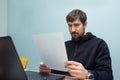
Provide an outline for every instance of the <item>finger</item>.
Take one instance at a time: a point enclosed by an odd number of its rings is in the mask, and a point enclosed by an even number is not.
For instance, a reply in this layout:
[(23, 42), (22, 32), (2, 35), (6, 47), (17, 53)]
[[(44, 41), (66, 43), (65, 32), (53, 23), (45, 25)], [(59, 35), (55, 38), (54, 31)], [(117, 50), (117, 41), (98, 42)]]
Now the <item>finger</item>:
[(81, 71), (75, 70), (70, 70), (68, 71), (71, 76), (76, 77), (81, 77), (83, 73)]
[(39, 68), (44, 70), (45, 69), (50, 69), (45, 67), (41, 67)]
[(47, 66), (42, 62), (41, 61), (40, 66)]
[(40, 68), (50, 68), (48, 66), (43, 63), (40, 63), (39, 69)]
[(77, 74), (75, 75), (80, 74), (83, 72), (80, 70), (69, 70), (67, 71), (71, 74)]
[(72, 70), (81, 70), (83, 68), (80, 66), (71, 65), (67, 65), (64, 67)]
[(40, 66), (39, 69), (39, 71), (44, 70), (50, 70), (50, 68), (46, 66)]
[(84, 78), (86, 78), (86, 76), (82, 71), (78, 70), (70, 70), (69, 73), (71, 76), (78, 78), (81, 80), (83, 80), (83, 79), (87, 80)]
[(71, 73), (69, 73), (70, 75), (74, 77), (78, 75), (77, 74)]
[(69, 71), (69, 73), (71, 76), (76, 77), (77, 75), (77, 73)]
[(40, 70), (40, 72), (50, 73), (50, 70)]
[(39, 72), (40, 71), (41, 72), (50, 73), (51, 71), (51, 69), (47, 68), (40, 68)]
[(68, 65), (74, 65), (78, 66), (82, 64), (74, 61), (66, 61), (65, 64)]
[(51, 69), (45, 65), (43, 65), (38, 68), (42, 69)]

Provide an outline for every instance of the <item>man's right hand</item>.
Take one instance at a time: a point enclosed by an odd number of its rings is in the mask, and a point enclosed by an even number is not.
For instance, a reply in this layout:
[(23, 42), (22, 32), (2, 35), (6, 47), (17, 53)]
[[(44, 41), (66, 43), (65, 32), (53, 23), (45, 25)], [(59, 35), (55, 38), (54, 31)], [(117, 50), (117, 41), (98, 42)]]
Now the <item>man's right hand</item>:
[(42, 62), (41, 62), (39, 66), (39, 71), (45, 73), (49, 73), (47, 74), (51, 73), (51, 69), (48, 67)]

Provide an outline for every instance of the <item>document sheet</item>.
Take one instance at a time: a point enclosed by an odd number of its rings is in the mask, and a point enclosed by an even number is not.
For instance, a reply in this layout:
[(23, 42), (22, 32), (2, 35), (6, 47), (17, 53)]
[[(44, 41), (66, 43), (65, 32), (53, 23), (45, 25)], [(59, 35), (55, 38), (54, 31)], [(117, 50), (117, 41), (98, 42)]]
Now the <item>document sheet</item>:
[(42, 60), (46, 65), (52, 69), (63, 71), (64, 71), (68, 70), (63, 66), (65, 65), (65, 61), (69, 60), (67, 58), (66, 50), (63, 37), (63, 34), (60, 32), (56, 33), (48, 33), (33, 35), (33, 39), (40, 53), (40, 56)]

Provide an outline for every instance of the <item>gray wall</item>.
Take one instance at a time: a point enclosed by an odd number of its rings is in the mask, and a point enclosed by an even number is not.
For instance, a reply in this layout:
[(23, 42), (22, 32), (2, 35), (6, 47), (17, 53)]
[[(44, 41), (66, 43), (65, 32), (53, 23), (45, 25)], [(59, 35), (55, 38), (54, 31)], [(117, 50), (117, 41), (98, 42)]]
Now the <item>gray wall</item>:
[(29, 62), (27, 66), (27, 69), (36, 70), (38, 70), (38, 66), (40, 61), (41, 61), (39, 53), (34, 44), (32, 40), (32, 34), (36, 34), (52, 32), (63, 32), (65, 40), (71, 39), (69, 33), (67, 29), (67, 25), (65, 19), (66, 14), (70, 11), (75, 8), (79, 8), (83, 10), (87, 13), (88, 17), (88, 26), (87, 31), (93, 32), (95, 35), (103, 39), (107, 42), (110, 49), (112, 59), (112, 63), (114, 75), (115, 80), (120, 80), (120, 75), (119, 77), (120, 72), (119, 68), (120, 66), (119, 62), (120, 60), (119, 55), (120, 57), (120, 48), (119, 50), (120, 40), (120, 26), (119, 22), (120, 18), (120, 12), (119, 5), (120, 1), (118, 0), (8, 0), (8, 19), (8, 34), (12, 36), (13, 39), (17, 49), (20, 56), (26, 56), (29, 58)]
[(7, 33), (7, 0), (0, 0), (0, 36), (5, 36)]

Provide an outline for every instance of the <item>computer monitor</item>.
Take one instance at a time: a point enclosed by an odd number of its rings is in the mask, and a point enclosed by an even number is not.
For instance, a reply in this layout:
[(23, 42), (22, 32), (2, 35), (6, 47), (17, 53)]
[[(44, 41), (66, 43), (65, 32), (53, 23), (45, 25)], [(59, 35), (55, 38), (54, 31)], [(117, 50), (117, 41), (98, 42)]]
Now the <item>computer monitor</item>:
[(6, 36), (4, 37), (0, 37), (0, 80), (27, 80), (27, 77), (25, 72), (23, 68), (18, 54), (17, 53), (15, 46), (10, 36)]

